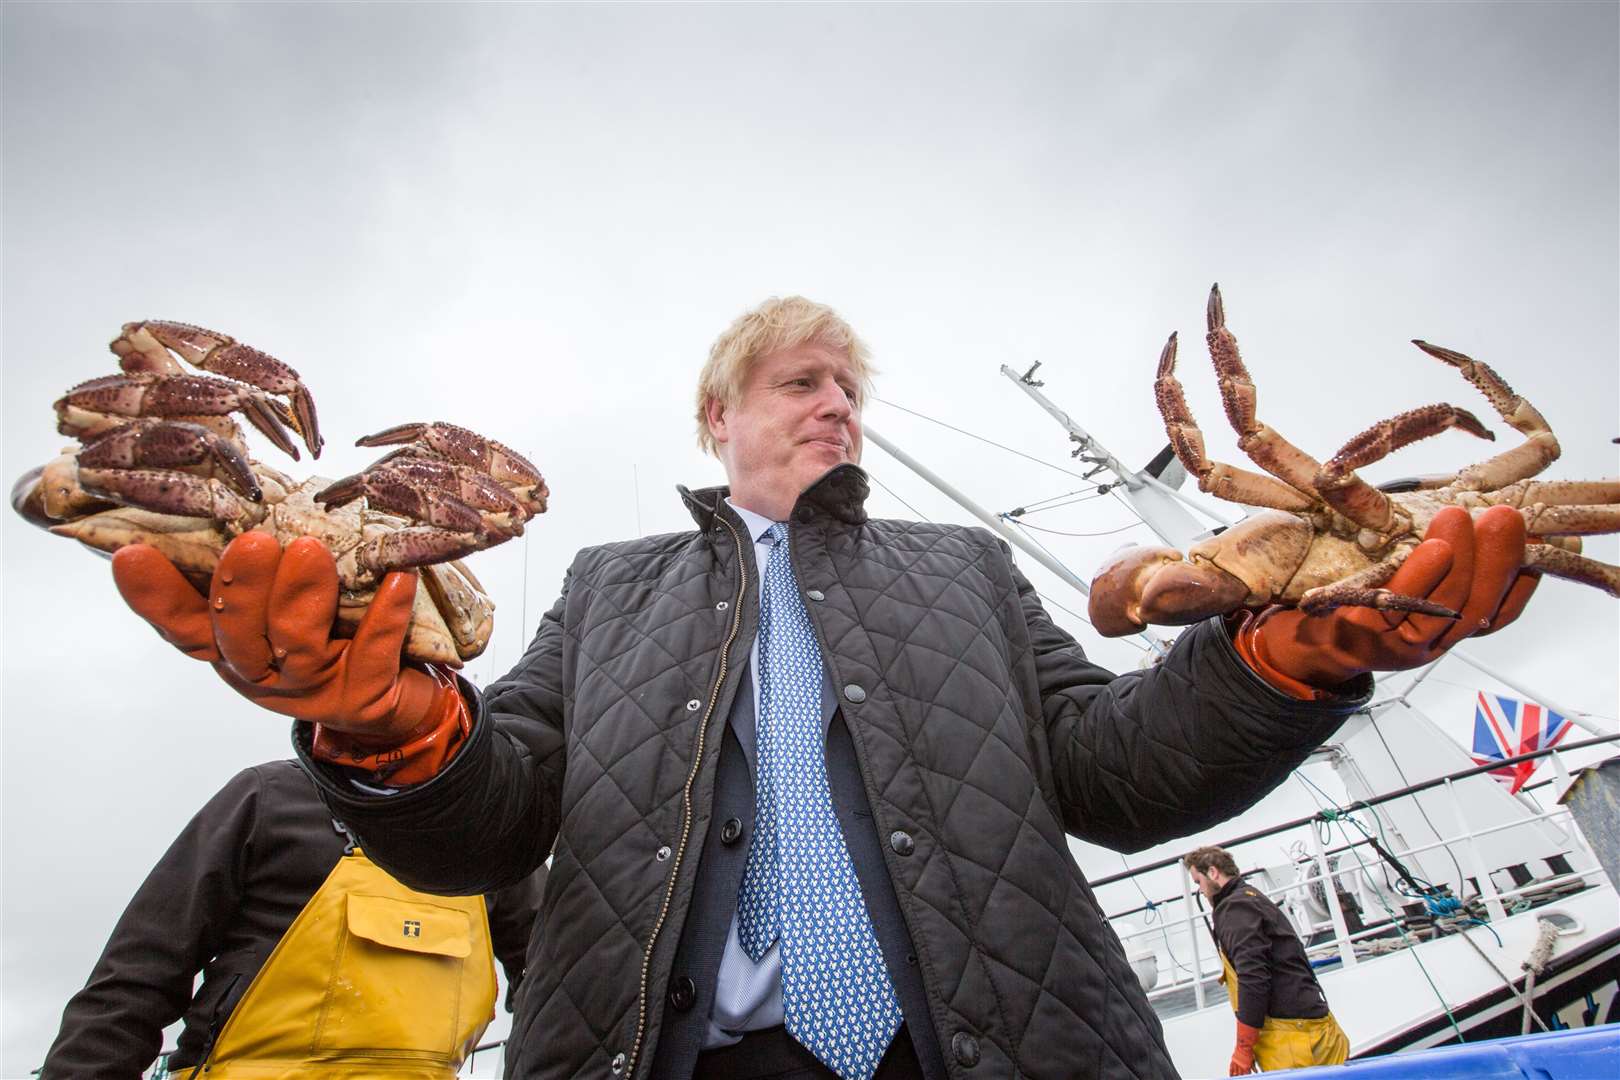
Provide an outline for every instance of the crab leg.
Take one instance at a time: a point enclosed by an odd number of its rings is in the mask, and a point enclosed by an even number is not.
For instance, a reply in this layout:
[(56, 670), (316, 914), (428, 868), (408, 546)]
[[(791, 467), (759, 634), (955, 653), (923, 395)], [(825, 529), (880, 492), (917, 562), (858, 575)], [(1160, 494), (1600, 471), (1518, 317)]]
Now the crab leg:
[(1401, 544), (1385, 559), (1359, 572), (1332, 584), (1311, 589), (1304, 593), (1299, 603), (1300, 609), (1312, 615), (1320, 614), (1338, 607), (1355, 606), (1420, 613), (1453, 619), (1458, 617), (1458, 612), (1427, 600), (1378, 587), (1390, 580), (1417, 545)]
[(235, 442), (196, 424), (146, 419), (135, 421), (95, 437), (80, 450), (77, 460), (80, 470), (156, 468), (161, 469), (193, 469), (206, 466), (205, 475), (219, 477), (252, 502), (262, 501), (262, 494), (258, 481), (245, 456)]
[(1539, 569), (1551, 575), (1602, 589), (1614, 596), (1620, 597), (1620, 568), (1591, 558), (1548, 545), (1532, 544), (1526, 546), (1526, 566)]
[(285, 431), (293, 419), (282, 404), (261, 393), (223, 379), (204, 376), (134, 372), (92, 379), (77, 385), (55, 403), (61, 433), (78, 436), (100, 434), (133, 418), (150, 417), (174, 418), (208, 416), (221, 417), (238, 410), (279, 448), (297, 460), (298, 450)]
[(1459, 428), (1488, 441), (1494, 440), (1494, 435), (1469, 411), (1447, 404), (1436, 404), (1405, 412), (1374, 425), (1349, 440), (1321, 469), (1315, 477), (1315, 486), (1325, 500), (1357, 524), (1383, 531), (1390, 525), (1390, 503), (1386, 494), (1363, 481), (1354, 470), (1378, 461), (1409, 444), (1453, 428)]
[(1221, 396), (1230, 424), (1239, 436), (1239, 446), (1256, 464), (1294, 489), (1312, 496), (1316, 495), (1314, 481), (1321, 464), (1256, 418), (1257, 392), (1240, 355), (1236, 338), (1225, 325), (1224, 307), (1219, 288), (1216, 284), (1211, 290), (1206, 311), (1208, 332), (1206, 338), (1218, 379)]
[(1620, 506), (1549, 506), (1537, 504), (1520, 509), (1530, 535), (1543, 536), (1598, 535), (1620, 532)]
[(1495, 505), (1508, 505), (1521, 508), (1541, 504), (1552, 506), (1594, 506), (1620, 503), (1620, 481), (1544, 481), (1524, 480), (1492, 492), (1454, 491), (1439, 493), (1442, 501), (1471, 508)]
[(379, 575), (392, 570), (452, 561), (488, 546), (494, 541), (481, 542), (474, 534), (427, 526), (416, 526), (388, 532), (361, 545), (356, 554), (358, 565)]
[(1490, 491), (1537, 474), (1558, 458), (1561, 452), (1558, 440), (1541, 414), (1524, 398), (1514, 393), (1509, 385), (1490, 367), (1459, 352), (1414, 339), (1413, 343), (1430, 355), (1454, 367), (1487, 398), (1505, 422), (1525, 436), (1527, 440), (1518, 446), (1460, 471), (1451, 485), (1461, 489)]
[[(456, 478), (449, 464), (418, 459), (428, 466), (399, 468), (378, 466), (335, 482), (313, 496), (327, 511), (364, 496), (372, 507), (400, 514), (428, 525), (469, 534), (476, 543), (475, 549), (520, 534), (522, 511), (510, 495), (491, 480), (479, 484), (469, 476)], [(487, 506), (499, 496), (506, 497), (500, 509), (508, 513), (485, 514), (466, 501), (468, 495)], [(434, 466), (443, 466), (443, 475), (438, 475)], [(466, 483), (451, 487), (457, 478)]]
[(278, 359), (224, 335), (189, 324), (160, 320), (125, 323), (122, 334), (109, 345), (126, 372), (178, 373), (182, 371), (167, 352), (171, 349), (199, 369), (244, 382), (266, 391), (288, 397), (291, 403), (290, 424), (302, 437), (313, 456), (319, 458), (323, 444), (319, 431), (313, 398), (296, 370)]
[(219, 481), (211, 478), (159, 469), (87, 468), (81, 466), (78, 471), (78, 483), (89, 494), (163, 514), (210, 519), (224, 526), (232, 533), (241, 532), (262, 520), (263, 512)]
[(1161, 353), (1155, 385), (1156, 398), (1172, 447), (1187, 470), (1198, 478), (1200, 489), (1232, 502), (1290, 511), (1308, 511), (1314, 504), (1310, 497), (1271, 477), (1207, 458), (1202, 434), (1185, 400), (1183, 388), (1174, 374), (1177, 350), (1177, 335), (1172, 333)]

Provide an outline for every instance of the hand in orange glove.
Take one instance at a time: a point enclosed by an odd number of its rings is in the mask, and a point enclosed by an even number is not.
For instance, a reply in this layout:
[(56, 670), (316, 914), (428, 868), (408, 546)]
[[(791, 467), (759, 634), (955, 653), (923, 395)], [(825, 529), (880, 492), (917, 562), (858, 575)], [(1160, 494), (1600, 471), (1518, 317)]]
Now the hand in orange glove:
[(1238, 1020), (1236, 1023), (1237, 1031), (1235, 1047), (1229, 1065), (1228, 1076), (1240, 1076), (1250, 1074), (1255, 1068), (1255, 1046), (1261, 1030)]
[(1541, 576), (1522, 567), (1526, 535), (1522, 516), (1511, 507), (1490, 507), (1475, 522), (1463, 508), (1448, 507), (1434, 517), (1423, 540), (1384, 587), (1394, 592), (1427, 599), (1460, 613), (1459, 619), (1362, 607), (1342, 607), (1314, 617), (1294, 608), (1274, 606), (1247, 621), (1234, 635), (1234, 644), (1248, 665), (1273, 685), (1301, 699), (1312, 699), (1364, 672), (1404, 670), (1430, 663), (1463, 639), (1496, 631), (1520, 616)]
[(119, 550), (112, 559), (115, 581), (126, 602), (172, 644), (194, 658), (211, 663), (226, 682), (250, 700), (273, 711), (316, 724), (312, 747), (317, 758), (368, 770), (376, 779), (398, 784), (425, 781), (443, 768), (470, 728), (470, 717), (452, 676), (433, 666), (424, 669), (402, 664), (402, 649), (414, 601), (417, 575), (397, 572), (386, 575), (352, 640), (331, 637), (340, 593), (335, 561), (324, 546), (312, 538), (295, 539), (285, 550), (268, 534), (249, 532), (235, 539), (222, 554), (205, 601), (165, 556), (149, 545), (133, 545)]

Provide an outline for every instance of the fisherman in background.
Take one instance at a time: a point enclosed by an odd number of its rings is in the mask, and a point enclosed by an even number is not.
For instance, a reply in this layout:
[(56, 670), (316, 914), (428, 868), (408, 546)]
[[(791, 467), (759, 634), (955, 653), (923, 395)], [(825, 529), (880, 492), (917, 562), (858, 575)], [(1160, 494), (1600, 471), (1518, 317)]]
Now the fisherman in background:
[(1302, 945), (1285, 915), (1262, 892), (1243, 882), (1233, 857), (1221, 847), (1203, 846), (1187, 854), (1183, 860), (1199, 890), (1211, 905), (1215, 938), (1221, 954), (1223, 975), (1237, 1020), (1236, 1043), (1229, 1066), (1229, 1076), (1246, 1075), (1258, 1067), (1262, 1071), (1344, 1063), (1348, 1054), (1348, 1040), (1331, 1013)]
[(138, 889), (116, 926), (84, 989), (71, 998), (41, 1074), (48, 1080), (94, 1077), (98, 1080), (135, 1080), (158, 1055), (165, 1026), (183, 1017), (184, 1025), (169, 1061), (170, 1075), (187, 1076), (205, 1063), (210, 1080), (238, 1075), (361, 1077), (451, 1078), (494, 1016), (496, 985), (490, 947), (508, 976), (507, 1011), (524, 976), (526, 948), (545, 882), (545, 868), (494, 895), (485, 898), (431, 896), (408, 890), (369, 861), (322, 803), (308, 777), (294, 761), (276, 761), (238, 772), (191, 820)]

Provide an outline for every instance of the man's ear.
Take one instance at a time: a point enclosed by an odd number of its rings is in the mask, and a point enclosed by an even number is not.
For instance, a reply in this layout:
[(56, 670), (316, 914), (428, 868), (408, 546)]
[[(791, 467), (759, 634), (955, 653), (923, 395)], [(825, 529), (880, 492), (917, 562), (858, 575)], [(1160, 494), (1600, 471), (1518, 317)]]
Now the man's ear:
[(716, 443), (725, 443), (729, 437), (726, 420), (726, 406), (721, 400), (711, 397), (705, 402), (705, 416), (710, 432)]

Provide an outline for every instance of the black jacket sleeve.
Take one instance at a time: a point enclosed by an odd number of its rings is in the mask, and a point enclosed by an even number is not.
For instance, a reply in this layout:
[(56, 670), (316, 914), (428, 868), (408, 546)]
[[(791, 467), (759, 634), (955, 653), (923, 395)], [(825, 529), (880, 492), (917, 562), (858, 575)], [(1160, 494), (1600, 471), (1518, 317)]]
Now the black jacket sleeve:
[(1252, 805), (1279, 784), (1372, 693), (1370, 675), (1346, 685), (1347, 695), (1319, 702), (1299, 702), (1270, 686), (1241, 661), (1220, 619), (1212, 619), (1185, 630), (1161, 661), (1145, 671), (1116, 676), (1088, 660), (1080, 646), (1048, 617), (1029, 582), (1013, 568), (1031, 644), (1058, 798), (1066, 829), (1078, 838), (1121, 851), (1135, 851), (1210, 827)]
[(59, 1034), (47, 1056), (42, 1075), (47, 1078), (137, 1079), (160, 1052), (163, 1029), (182, 1016), (191, 1000), (194, 976), (217, 950), (241, 899), (245, 858), (259, 814), (260, 781), (252, 769), (239, 773), (198, 812), (151, 871), (126, 908), (84, 987), (66, 1006)]
[(450, 895), (489, 893), (518, 883), (542, 865), (550, 853), (558, 828), (565, 761), (563, 672), (564, 616), (570, 584), (565, 578), (563, 594), (545, 616), (527, 651), (510, 673), (481, 695), (463, 680), (462, 689), (475, 716), (470, 738), (439, 776), (392, 795), (370, 795), (354, 787), (344, 769), (316, 761), (310, 755), (308, 725), (294, 723), (294, 746), (330, 810), (359, 835), (368, 855), (403, 883), (424, 891)]
[(526, 973), (526, 954), (542, 898), (547, 877), (547, 868), (543, 866), (514, 885), (485, 896), (494, 954), (505, 974), (507, 983), (506, 1010), (512, 1012), (516, 993)]

